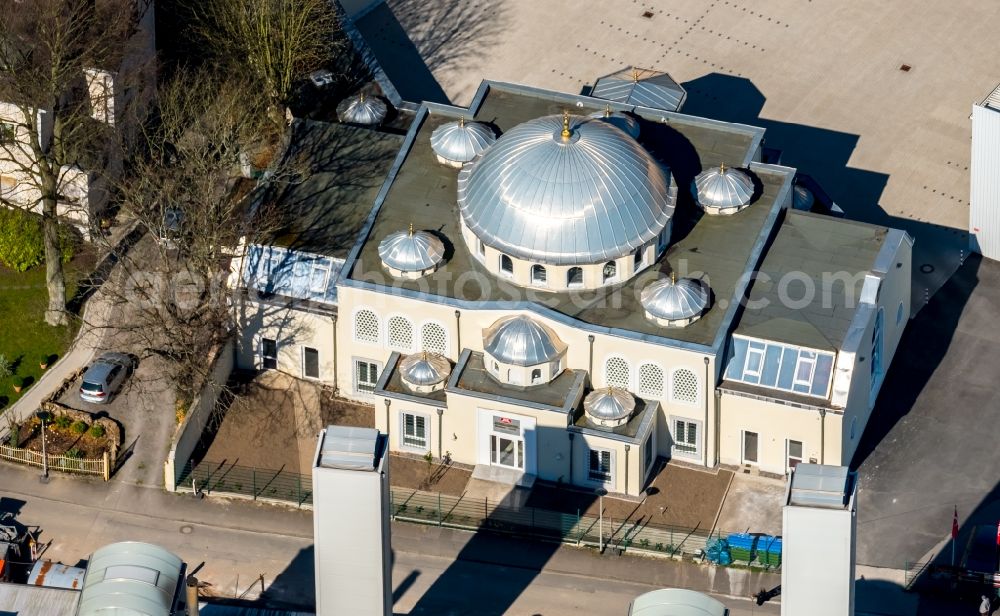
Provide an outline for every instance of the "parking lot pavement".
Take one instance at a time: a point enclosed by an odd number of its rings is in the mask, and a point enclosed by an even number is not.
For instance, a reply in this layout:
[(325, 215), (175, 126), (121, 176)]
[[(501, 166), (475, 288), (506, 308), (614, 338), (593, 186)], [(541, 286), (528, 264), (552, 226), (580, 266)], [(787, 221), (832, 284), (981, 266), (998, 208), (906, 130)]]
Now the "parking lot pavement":
[(722, 506), (715, 529), (725, 532), (744, 532), (782, 535), (782, 510), (785, 493), (785, 485), (784, 480), (752, 476), (737, 472), (734, 477)]
[[(152, 356), (140, 362), (136, 370), (123, 384), (119, 392), (108, 403), (98, 404), (83, 401), (79, 394), (81, 377), (60, 397), (59, 402), (69, 407), (92, 413), (105, 413), (111, 418), (118, 421), (123, 428), (123, 451), (131, 451), (111, 480), (142, 485), (163, 486), (163, 465), (176, 424), (174, 408), (174, 393), (165, 377), (166, 373), (161, 364), (162, 360)], [(122, 350), (117, 348), (105, 350)]]
[(996, 387), (1000, 370), (1000, 328), (996, 327), (1000, 306), (1000, 263), (970, 259), (907, 326), (853, 464), (859, 468), (858, 515), (858, 563), (902, 569), (907, 562), (924, 560), (939, 543), (941, 557), (950, 560), (951, 546), (949, 538), (954, 508), (958, 509), (961, 530), (957, 544), (959, 557), (974, 523), (996, 524), (1000, 510), (999, 484), (1000, 449), (997, 445), (997, 410), (1000, 406), (1000, 390)]

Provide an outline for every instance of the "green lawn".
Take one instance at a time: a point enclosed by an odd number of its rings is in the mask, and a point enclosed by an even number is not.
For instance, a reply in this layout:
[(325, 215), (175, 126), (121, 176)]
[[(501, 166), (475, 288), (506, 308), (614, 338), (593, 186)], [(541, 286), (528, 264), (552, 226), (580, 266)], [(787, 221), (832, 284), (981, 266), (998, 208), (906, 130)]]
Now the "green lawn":
[[(43, 263), (21, 274), (0, 266), (0, 353), (16, 366), (15, 375), (33, 383), (37, 381), (42, 372), (39, 359), (45, 353), (60, 358), (76, 333), (78, 325), (74, 320), (68, 327), (51, 327), (44, 323), (44, 313), (47, 303), (47, 296), (45, 284), (45, 267)], [(17, 400), (28, 388), (17, 394), (12, 390), (13, 376), (0, 380), (0, 410)], [(69, 298), (75, 290), (78, 271), (77, 262), (65, 263)]]

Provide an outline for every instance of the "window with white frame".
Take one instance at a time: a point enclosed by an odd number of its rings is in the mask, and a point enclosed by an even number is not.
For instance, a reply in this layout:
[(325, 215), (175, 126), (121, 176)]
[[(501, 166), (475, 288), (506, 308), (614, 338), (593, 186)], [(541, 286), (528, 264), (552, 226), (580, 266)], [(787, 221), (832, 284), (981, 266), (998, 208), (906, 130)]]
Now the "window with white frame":
[(608, 450), (591, 449), (589, 452), (588, 477), (591, 481), (595, 481), (605, 483), (610, 483), (612, 479), (612, 452)]
[(611, 357), (607, 359), (605, 367), (605, 381), (608, 386), (626, 389), (630, 389), (630, 367), (628, 362), (624, 359), (620, 357)]
[(447, 333), (443, 326), (434, 322), (427, 322), (422, 325), (421, 330), (421, 350), (425, 351), (438, 353), (442, 355), (447, 355), (448, 346)]
[(429, 420), (427, 415), (403, 411), (401, 414), (401, 445), (405, 447), (417, 449), (425, 451), (429, 449)]
[(673, 419), (673, 453), (690, 456), (695, 456), (699, 455), (699, 445), (700, 427), (698, 422), (682, 419)]
[(304, 346), (302, 349), (302, 373), (304, 378), (318, 379), (320, 375), (319, 372), (319, 351), (314, 348)]
[(574, 266), (569, 268), (567, 271), (567, 287), (579, 287), (583, 285), (584, 279), (583, 268)]
[(727, 379), (800, 394), (826, 398), (830, 388), (835, 357), (833, 353), (734, 336), (731, 345), (731, 356), (724, 375)]
[(638, 387), (640, 396), (655, 398), (659, 398), (663, 396), (664, 382), (664, 372), (658, 365), (650, 363), (645, 363), (640, 366)]
[(263, 369), (277, 369), (277, 340), (266, 338), (261, 338), (261, 350), (260, 355), (261, 359), (260, 364)]
[(482, 240), (477, 238), (477, 251), (480, 258), (485, 257), (486, 253), (485, 245)]
[(513, 264), (512, 260), (509, 256), (505, 255), (500, 255), (500, 271), (507, 275), (513, 275)]
[(639, 270), (642, 266), (644, 261), (644, 247), (640, 247), (635, 250), (634, 256), (634, 261), (633, 265), (635, 271)]
[(699, 397), (699, 382), (697, 377), (693, 371), (686, 368), (679, 368), (672, 371), (671, 382), (671, 391), (670, 393), (671, 401), (688, 404), (697, 404)]
[(387, 342), (389, 347), (401, 351), (411, 351), (413, 347), (413, 326), (408, 318), (400, 316), (392, 316), (388, 321), (388, 337)]
[(309, 279), (310, 291), (318, 293), (325, 293), (327, 289), (331, 272), (331, 265), (328, 259), (318, 258), (313, 260)]
[(531, 267), (531, 280), (532, 284), (540, 286), (547, 286), (547, 272), (545, 267), (541, 265), (536, 264)]
[(361, 394), (369, 394), (373, 393), (378, 380), (379, 372), (379, 365), (375, 362), (364, 359), (356, 359), (354, 362), (354, 370), (355, 392)]
[(787, 453), (787, 464), (786, 471), (790, 471), (803, 461), (803, 442), (790, 439), (786, 441)]
[(379, 320), (376, 314), (370, 310), (364, 309), (358, 311), (355, 316), (354, 336), (356, 341), (371, 343), (379, 343)]
[(602, 282), (607, 283), (614, 282), (617, 278), (617, 265), (615, 261), (611, 261), (606, 263), (603, 267), (603, 271)]

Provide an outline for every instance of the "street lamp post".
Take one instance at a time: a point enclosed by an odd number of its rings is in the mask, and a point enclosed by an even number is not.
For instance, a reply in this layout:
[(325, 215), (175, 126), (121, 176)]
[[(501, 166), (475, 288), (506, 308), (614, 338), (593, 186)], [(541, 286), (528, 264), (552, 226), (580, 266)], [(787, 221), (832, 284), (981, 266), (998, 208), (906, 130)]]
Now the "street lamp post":
[(595, 490), (595, 494), (599, 496), (599, 550), (602, 555), (604, 551), (603, 519), (603, 497), (609, 492), (604, 488), (602, 487)]
[(42, 453), (43, 470), (40, 479), (41, 483), (48, 483), (48, 464), (47, 457), (45, 419), (46, 413), (40, 410), (37, 415), (41, 421)]

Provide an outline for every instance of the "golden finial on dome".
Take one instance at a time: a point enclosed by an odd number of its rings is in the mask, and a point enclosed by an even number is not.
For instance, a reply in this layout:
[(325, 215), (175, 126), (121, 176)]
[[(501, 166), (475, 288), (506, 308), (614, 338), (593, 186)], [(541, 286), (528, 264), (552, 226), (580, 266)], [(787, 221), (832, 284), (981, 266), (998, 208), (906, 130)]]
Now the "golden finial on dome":
[(606, 118), (611, 116), (612, 112), (610, 105), (611, 104), (607, 104), (606, 107), (605, 112), (605, 116)]
[(360, 92), (359, 97), (359, 102), (364, 102), (365, 100), (365, 96), (364, 92)]
[(562, 138), (566, 140), (570, 138), (571, 134), (569, 126), (569, 114), (568, 110), (564, 110), (563, 115), (563, 126), (561, 134)]
[(676, 276), (676, 272), (671, 271), (671, 282), (672, 284), (676, 284), (677, 279)]
[(724, 162), (720, 164), (720, 173), (724, 174), (726, 171), (726, 166)]
[(638, 69), (633, 68), (632, 73), (632, 78), (634, 83), (637, 83), (639, 79), (639, 73)]
[(459, 122), (459, 126), (464, 128), (465, 122), (464, 116), (460, 116)]
[(409, 224), (409, 230), (408, 234), (412, 237), (414, 234), (414, 227), (412, 222), (410, 223)]

